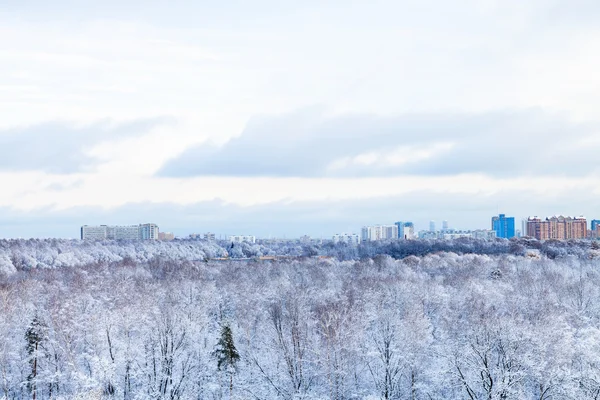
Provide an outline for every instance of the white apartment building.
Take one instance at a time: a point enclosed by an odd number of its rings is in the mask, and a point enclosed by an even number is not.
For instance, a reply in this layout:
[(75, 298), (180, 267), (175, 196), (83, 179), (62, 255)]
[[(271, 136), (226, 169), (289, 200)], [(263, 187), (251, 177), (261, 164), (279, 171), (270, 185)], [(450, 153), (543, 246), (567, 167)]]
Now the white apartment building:
[(204, 240), (211, 241), (216, 241), (216, 235), (214, 233), (208, 232), (203, 235)]
[(398, 239), (398, 225), (378, 225), (376, 226), (366, 226), (362, 228), (361, 233), (361, 241), (371, 241), (393, 239)]
[(255, 244), (256, 240), (255, 236), (251, 235), (229, 235), (228, 238), (229, 242), (238, 243), (247, 242), (245, 243), (250, 243)]
[(360, 237), (356, 234), (351, 234), (344, 233), (340, 234), (337, 234), (333, 235), (332, 239), (333, 243), (345, 243), (354, 245), (358, 245), (360, 242)]
[(141, 224), (139, 227), (139, 238), (142, 240), (158, 240), (159, 236), (159, 227), (155, 224), (151, 223), (147, 223), (145, 224)]
[(482, 239), (491, 240), (496, 239), (497, 235), (496, 231), (492, 230), (486, 230), (482, 229), (480, 230), (476, 230), (472, 232), (472, 237), (476, 239)]
[(402, 239), (406, 239), (408, 240), (413, 239), (415, 238), (414, 225), (411, 223), (404, 223), (399, 229), (399, 233), (398, 237)]
[(101, 225), (97, 226), (85, 225), (81, 226), (81, 240), (158, 240), (159, 230), (158, 225), (149, 223), (147, 224), (125, 226), (119, 226)]
[(106, 239), (117, 240), (140, 240), (139, 231), (139, 225), (132, 225), (130, 226), (107, 226), (107, 235)]
[(103, 240), (107, 239), (107, 231), (108, 227), (105, 225), (95, 226), (91, 226), (85, 225), (81, 227), (81, 236), (80, 236), (82, 240)]
[(496, 231), (491, 230), (479, 229), (481, 230), (476, 230), (470, 231), (472, 230), (460, 231), (452, 231), (448, 233), (443, 233), (441, 238), (448, 240), (466, 237), (477, 239), (492, 240), (496, 238)]

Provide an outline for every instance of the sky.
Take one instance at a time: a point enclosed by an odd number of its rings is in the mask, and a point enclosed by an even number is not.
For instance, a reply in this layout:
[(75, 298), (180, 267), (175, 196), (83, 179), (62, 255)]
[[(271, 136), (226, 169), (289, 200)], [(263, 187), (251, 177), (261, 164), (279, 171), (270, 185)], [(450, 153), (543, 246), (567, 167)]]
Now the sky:
[(147, 1), (2, 0), (0, 8), (0, 237), (78, 237), (80, 225), (157, 223), (161, 229), (183, 237), (191, 233), (252, 234), (262, 237), (329, 237), (335, 233), (359, 233), (361, 226), (413, 220), (417, 230), (428, 228), (430, 219), (457, 229), (489, 228), (491, 216), (502, 212), (519, 220), (528, 216), (571, 215), (600, 218), (600, 26), (600, 3), (589, 0), (480, 0), (266, 1)]

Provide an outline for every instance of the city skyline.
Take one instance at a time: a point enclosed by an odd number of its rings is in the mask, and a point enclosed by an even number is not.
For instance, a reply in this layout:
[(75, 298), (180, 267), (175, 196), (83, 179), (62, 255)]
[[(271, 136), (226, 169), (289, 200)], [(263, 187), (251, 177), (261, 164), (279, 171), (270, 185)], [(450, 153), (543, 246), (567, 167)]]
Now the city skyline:
[(198, 230), (278, 236), (325, 236), (409, 218), (421, 229), (431, 219), (461, 229), (486, 228), (490, 217), (502, 211), (519, 219), (532, 215), (583, 215), (593, 219), (600, 208), (600, 169), (597, 163), (600, 93), (592, 89), (598, 84), (600, 36), (597, 26), (600, 4), (582, 0), (532, 1), (510, 7), (498, 2), (381, 1), (374, 4), (306, 1), (294, 5), (264, 0), (245, 4), (146, 1), (141, 5), (113, 0), (77, 5), (67, 1), (7, 1), (0, 13), (0, 103), (4, 112), (0, 121), (0, 187), (0, 237), (77, 237), (76, 227), (86, 223), (126, 224), (150, 219), (179, 235)]
[[(230, 232), (209, 232), (202, 229), (196, 229), (192, 231), (174, 233), (169, 231), (164, 233), (181, 238), (206, 238), (208, 234), (214, 239), (228, 240), (226, 238), (251, 236), (258, 239), (281, 238), (296, 239), (304, 237), (310, 237), (314, 239), (329, 239), (349, 235), (355, 236), (363, 241), (368, 240), (380, 240), (379, 235), (383, 235), (382, 238), (418, 238), (424, 233), (423, 237), (429, 237), (428, 232), (443, 234), (438, 237), (444, 237), (444, 233), (449, 237), (469, 233), (482, 233), (488, 231), (495, 231), (498, 238), (509, 238), (515, 236), (527, 236), (528, 230), (525, 223), (529, 220), (535, 218), (544, 219), (533, 215), (520, 219), (502, 213), (491, 217), (492, 228), (480, 226), (473, 228), (467, 228), (450, 225), (448, 220), (442, 220), (442, 226), (431, 232), (432, 222), (435, 226), (435, 220), (429, 220), (427, 226), (420, 229), (412, 221), (406, 220), (392, 223), (376, 224), (370, 223), (357, 228), (350, 228), (345, 231), (341, 231), (328, 234), (312, 235), (308, 232), (295, 235), (287, 233), (279, 235), (267, 234), (269, 235), (256, 234), (256, 230), (249, 229), (243, 232), (234, 230)], [(586, 221), (586, 228), (592, 232), (592, 237), (596, 237), (594, 232), (598, 229), (594, 225), (600, 225), (599, 220), (579, 215), (580, 216), (564, 216), (566, 218), (582, 218)], [(83, 238), (83, 231), (84, 227), (110, 229), (111, 224), (86, 225), (80, 227), (80, 237)], [(158, 239), (158, 226), (154, 224), (138, 224), (130, 225), (116, 224), (118, 228), (137, 228), (143, 225), (152, 225), (156, 226)], [(494, 226), (501, 220), (513, 221), (507, 226)], [(556, 214), (545, 217), (545, 219), (562, 218), (563, 215)], [(520, 220), (524, 224), (519, 230), (516, 223)], [(382, 229), (381, 233), (377, 233), (378, 229)], [(407, 231), (401, 230), (407, 227)], [(368, 228), (368, 234), (364, 231)], [(373, 234), (370, 230), (374, 229)]]

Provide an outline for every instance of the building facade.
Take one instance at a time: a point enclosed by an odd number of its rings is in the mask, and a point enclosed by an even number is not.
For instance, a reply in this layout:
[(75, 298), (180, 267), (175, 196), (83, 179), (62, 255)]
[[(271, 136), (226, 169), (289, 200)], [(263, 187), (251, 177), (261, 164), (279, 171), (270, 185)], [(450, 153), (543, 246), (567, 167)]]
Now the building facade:
[(341, 234), (337, 234), (333, 235), (332, 239), (333, 243), (345, 243), (353, 245), (357, 245), (360, 243), (360, 239), (359, 235), (355, 234), (351, 234), (343, 233)]
[(361, 241), (372, 241), (394, 239), (398, 239), (398, 225), (378, 225), (376, 226), (366, 226), (362, 228), (361, 233)]
[(414, 224), (411, 222), (405, 222), (399, 221), (394, 223), (397, 227), (398, 231), (398, 238), (401, 239), (407, 239), (405, 240), (414, 239), (415, 237)]
[(139, 233), (141, 241), (142, 240), (158, 240), (159, 236), (159, 228), (156, 224), (150, 223), (145, 223), (147, 224), (142, 224), (141, 223)]
[(587, 220), (583, 217), (574, 217), (554, 216), (543, 219), (536, 217), (529, 217), (527, 223), (527, 235), (535, 238), (539, 240), (544, 240), (555, 239), (559, 240), (572, 239), (581, 239), (587, 237)]
[(170, 241), (174, 240), (175, 237), (173, 233), (169, 232), (159, 232), (158, 239), (162, 241)]
[(130, 226), (107, 226), (107, 239), (114, 240), (140, 240), (140, 225), (134, 225)]
[(236, 243), (241, 243), (243, 242), (250, 243), (254, 244), (256, 241), (256, 237), (252, 235), (229, 235), (228, 238), (229, 242)]
[(476, 239), (492, 240), (496, 239), (498, 233), (494, 230), (486, 230), (480, 229), (482, 230), (476, 230), (472, 231), (472, 237)]
[(515, 221), (514, 217), (508, 217), (504, 214), (500, 214), (491, 218), (491, 229), (496, 232), (496, 237), (504, 238), (508, 239), (514, 237), (515, 237)]
[(216, 237), (215, 233), (209, 232), (205, 233), (204, 232), (203, 239), (207, 241), (216, 241)]
[(83, 225), (80, 230), (80, 236), (81, 240), (158, 240), (159, 236), (159, 227), (155, 224), (139, 224), (141, 225), (122, 226), (100, 225), (99, 226)]
[(83, 225), (80, 230), (80, 236), (81, 240), (103, 240), (107, 239), (107, 232), (108, 228), (107, 225), (93, 226)]
[(449, 230), (446, 232), (441, 232), (441, 237), (446, 240), (449, 240), (461, 238), (470, 238), (486, 240), (494, 240), (496, 237), (496, 232), (493, 230), (488, 230), (480, 229), (478, 230)]

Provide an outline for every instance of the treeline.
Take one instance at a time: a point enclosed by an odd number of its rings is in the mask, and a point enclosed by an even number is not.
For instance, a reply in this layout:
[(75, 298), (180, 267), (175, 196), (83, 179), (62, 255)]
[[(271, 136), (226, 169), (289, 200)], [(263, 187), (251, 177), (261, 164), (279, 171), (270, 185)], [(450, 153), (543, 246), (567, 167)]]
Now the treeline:
[(232, 243), (225, 241), (212, 242), (189, 240), (176, 240), (171, 242), (151, 241), (88, 241), (53, 239), (0, 240), (0, 275), (36, 268), (42, 269), (79, 266), (97, 263), (107, 263), (124, 261), (135, 263), (145, 263), (155, 259), (175, 261), (195, 261), (226, 257), (235, 258), (253, 258), (272, 255), (298, 257), (329, 256), (341, 260), (358, 260), (384, 254), (396, 259), (401, 259), (412, 255), (420, 257), (437, 252), (453, 252), (459, 254), (500, 255), (504, 254), (521, 255), (542, 255), (551, 258), (574, 256), (585, 258), (595, 257), (599, 254), (600, 242), (583, 240), (575, 241), (549, 241), (541, 242), (530, 238), (512, 239), (480, 240), (468, 238), (461, 238), (452, 240), (398, 240), (366, 242), (357, 246), (340, 243), (306, 244), (290, 241), (265, 244)]
[(567, 255), (562, 257), (462, 254), (439, 252), (397, 260), (385, 255), (348, 261), (308, 258), (283, 262), (192, 262), (154, 258), (145, 262), (134, 262), (132, 258), (90, 264), (79, 268), (32, 269), (16, 271), (0, 280), (0, 398), (7, 399), (404, 399), (596, 399), (600, 392), (600, 284), (598, 259)]

